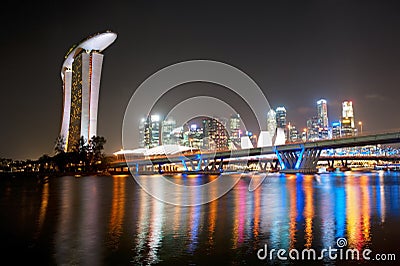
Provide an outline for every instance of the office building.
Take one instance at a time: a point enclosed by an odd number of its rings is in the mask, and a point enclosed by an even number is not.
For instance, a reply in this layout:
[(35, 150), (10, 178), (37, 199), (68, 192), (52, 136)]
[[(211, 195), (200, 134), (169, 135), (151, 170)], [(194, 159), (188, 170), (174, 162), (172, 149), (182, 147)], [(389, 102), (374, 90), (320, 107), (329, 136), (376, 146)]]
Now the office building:
[(342, 109), (341, 128), (341, 135), (344, 136), (350, 136), (354, 135), (355, 131), (354, 113), (352, 101), (343, 101), (342, 105)]
[(161, 141), (162, 145), (177, 144), (174, 138), (173, 131), (176, 127), (176, 122), (173, 118), (169, 118), (169, 119), (162, 121), (161, 136)]
[(286, 117), (287, 116), (285, 107), (277, 107), (276, 110), (276, 119), (277, 127), (280, 128), (286, 128), (286, 122), (287, 124)]
[(319, 127), (324, 128), (328, 128), (329, 123), (328, 122), (328, 116), (327, 105), (327, 101), (324, 99), (319, 99), (321, 100), (317, 101), (317, 114)]
[(236, 148), (240, 147), (241, 139), (241, 121), (240, 116), (239, 114), (235, 114), (231, 116), (229, 120), (229, 138), (232, 147), (236, 147)]
[(228, 150), (228, 133), (226, 129), (226, 121), (221, 119), (213, 118), (205, 118), (202, 120), (203, 128), (203, 132), (204, 136), (203, 143), (204, 148), (208, 150)]
[(270, 135), (273, 136), (275, 135), (277, 126), (277, 119), (276, 112), (272, 109), (270, 109), (267, 114), (267, 133), (268, 131)]

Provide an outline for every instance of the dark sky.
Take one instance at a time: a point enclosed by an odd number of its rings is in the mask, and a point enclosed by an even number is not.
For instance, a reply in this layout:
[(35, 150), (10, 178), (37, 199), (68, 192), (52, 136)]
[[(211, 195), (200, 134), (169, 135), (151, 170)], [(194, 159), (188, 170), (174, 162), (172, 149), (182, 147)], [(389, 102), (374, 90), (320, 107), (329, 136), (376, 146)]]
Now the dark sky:
[(272, 108), (282, 105), (286, 107), (289, 120), (300, 128), (305, 126), (306, 119), (316, 112), (316, 100), (324, 97), (328, 102), (328, 113), (330, 121), (339, 119), (341, 102), (348, 99), (353, 101), (356, 121), (363, 121), (365, 131), (380, 131), (399, 128), (400, 118), (398, 109), (400, 76), (400, 7), (399, 1), (350, 1), (305, 1), (298, 1), (227, 2), (217, 1), (128, 1), (124, 2), (112, 1), (79, 2), (57, 1), (48, 2), (38, 1), (9, 1), (1, 7), (1, 80), (0, 105), (1, 120), (0, 157), (19, 159), (36, 159), (43, 154), (52, 154), (55, 140), (59, 133), (62, 113), (62, 85), (60, 70), (64, 56), (71, 46), (90, 35), (110, 29), (118, 34), (117, 40), (105, 50), (99, 102), (98, 133), (106, 138), (105, 153), (111, 153), (121, 148), (121, 130), (124, 111), (133, 92), (148, 76), (166, 66), (186, 60), (207, 59), (225, 62), (242, 70), (254, 79), (263, 90)]

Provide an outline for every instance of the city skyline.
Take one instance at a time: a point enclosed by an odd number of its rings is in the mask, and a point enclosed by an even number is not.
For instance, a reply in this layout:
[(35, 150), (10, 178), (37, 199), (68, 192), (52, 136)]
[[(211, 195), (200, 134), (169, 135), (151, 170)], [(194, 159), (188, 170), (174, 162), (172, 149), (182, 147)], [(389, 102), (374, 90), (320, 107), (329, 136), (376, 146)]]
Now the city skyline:
[[(277, 129), (279, 128), (284, 130), (285, 137), (287, 142), (312, 141), (358, 135), (362, 133), (362, 120), (355, 124), (354, 110), (352, 105), (352, 101), (344, 100), (341, 104), (342, 109), (340, 113), (339, 120), (329, 122), (328, 109), (328, 102), (323, 98), (316, 101), (314, 115), (308, 119), (304, 119), (307, 127), (301, 128), (295, 126), (299, 125), (287, 120), (287, 113), (284, 106), (269, 109), (265, 117), (266, 122), (266, 127), (259, 132), (248, 131), (243, 120), (238, 113), (231, 114), (229, 118), (222, 116), (208, 117), (206, 116), (193, 118), (182, 125), (176, 123), (173, 117), (168, 117), (162, 113), (155, 113), (149, 114), (147, 118), (143, 117), (140, 122), (138, 130), (139, 134), (138, 142), (138, 146), (133, 148), (151, 148), (163, 145), (174, 144), (199, 148), (208, 149), (207, 145), (203, 145), (203, 140), (209, 137), (207, 133), (205, 121), (215, 121), (222, 126), (221, 132), (216, 135), (224, 135), (223, 131), (227, 132), (227, 142), (223, 145), (223, 149), (233, 149), (240, 148), (241, 137), (250, 137), (248, 144), (252, 140), (253, 147), (264, 146), (272, 146), (272, 140), (277, 133)], [(193, 136), (198, 143), (194, 145), (187, 139), (196, 132), (198, 136)], [(259, 138), (263, 138), (265, 142), (270, 144), (262, 144), (258, 143)], [(230, 145), (235, 142), (237, 145)]]
[[(58, 74), (65, 52), (78, 40), (93, 33), (109, 29), (118, 34), (119, 40), (111, 47), (103, 69), (99, 102), (97, 133), (108, 140), (104, 150), (108, 154), (121, 148), (121, 130), (124, 111), (133, 92), (147, 77), (164, 67), (174, 63), (192, 59), (211, 59), (228, 63), (241, 69), (255, 80), (263, 91), (271, 106), (285, 106), (288, 113), (288, 121), (294, 121), (301, 130), (304, 118), (310, 118), (315, 112), (314, 102), (322, 98), (327, 99), (330, 122), (339, 120), (342, 100), (351, 100), (354, 106), (356, 122), (363, 121), (363, 130), (383, 131), (396, 128), (400, 121), (397, 112), (400, 53), (397, 48), (400, 43), (400, 38), (397, 33), (400, 27), (399, 4), (395, 1), (380, 3), (373, 1), (340, 1), (321, 4), (315, 0), (299, 3), (256, 3), (252, 4), (224, 3), (204, 3), (193, 8), (176, 2), (154, 3), (94, 4), (90, 13), (72, 15), (62, 5), (50, 5), (9, 3), (7, 14), (1, 18), (5, 30), (0, 44), (4, 51), (14, 51), (3, 54), (1, 99), (5, 102), (0, 107), (3, 119), (0, 157), (19, 159), (37, 158), (43, 154), (52, 154), (55, 141), (59, 133), (62, 113), (62, 83)], [(163, 112), (178, 102), (200, 91), (217, 96), (225, 95), (225, 91), (215, 92), (218, 86), (210, 84), (186, 84), (170, 95), (166, 95), (156, 111)], [(33, 64), (32, 68), (21, 68), (25, 64)], [(240, 101), (232, 97), (233, 104)]]

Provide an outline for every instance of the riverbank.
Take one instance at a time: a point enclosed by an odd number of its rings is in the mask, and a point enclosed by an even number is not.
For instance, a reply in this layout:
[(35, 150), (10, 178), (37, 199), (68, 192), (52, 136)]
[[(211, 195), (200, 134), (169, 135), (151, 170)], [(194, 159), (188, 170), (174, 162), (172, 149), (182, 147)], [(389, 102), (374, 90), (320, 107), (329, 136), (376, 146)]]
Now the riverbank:
[(101, 171), (103, 172), (0, 172), (0, 178), (30, 178), (35, 177), (40, 179), (47, 178), (57, 177), (68, 176), (74, 176), (78, 177), (87, 176), (111, 176), (110, 172), (105, 171)]

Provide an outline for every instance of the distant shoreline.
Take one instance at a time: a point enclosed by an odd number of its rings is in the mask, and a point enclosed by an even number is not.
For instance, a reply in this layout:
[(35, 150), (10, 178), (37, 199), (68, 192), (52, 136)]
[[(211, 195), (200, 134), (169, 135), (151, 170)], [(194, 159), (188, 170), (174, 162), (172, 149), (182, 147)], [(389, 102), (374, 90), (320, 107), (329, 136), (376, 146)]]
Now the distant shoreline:
[(112, 175), (108, 172), (57, 172), (43, 173), (39, 172), (0, 172), (0, 178), (24, 178), (22, 177), (30, 178), (34, 177), (39, 178), (49, 178), (67, 176), (110, 176)]

